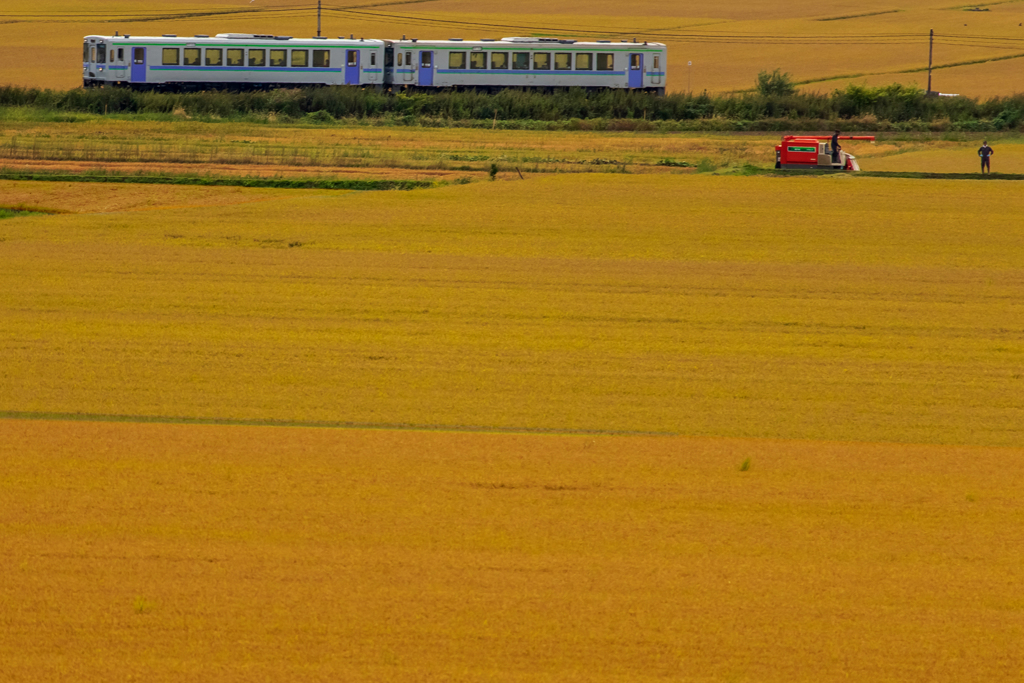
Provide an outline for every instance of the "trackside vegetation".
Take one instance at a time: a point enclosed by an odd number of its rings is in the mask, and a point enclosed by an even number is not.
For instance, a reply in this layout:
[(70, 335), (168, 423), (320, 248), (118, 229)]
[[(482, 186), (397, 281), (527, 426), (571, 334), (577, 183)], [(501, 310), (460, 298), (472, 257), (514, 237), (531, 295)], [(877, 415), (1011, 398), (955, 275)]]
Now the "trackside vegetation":
[(761, 75), (753, 91), (720, 95), (679, 93), (662, 96), (626, 91), (587, 92), (581, 89), (550, 93), (509, 90), (493, 94), (469, 91), (449, 91), (432, 94), (387, 94), (351, 87), (323, 87), (242, 92), (212, 91), (185, 93), (139, 92), (126, 89), (75, 89), (63, 91), (8, 86), (0, 87), (0, 118), (13, 115), (10, 108), (17, 108), (30, 118), (61, 118), (77, 114), (269, 121), (304, 122), (314, 125), (329, 125), (336, 119), (364, 119), (383, 125), (453, 126), (516, 129), (541, 129), (762, 131), (841, 128), (846, 131), (993, 131), (1020, 130), (1024, 121), (1024, 94), (980, 100), (968, 97), (929, 97), (922, 89), (895, 84), (882, 87), (852, 85), (826, 93), (796, 92), (778, 73)]
[[(408, 190), (434, 187), (448, 183), (417, 180), (301, 178), (237, 176), (195, 175), (167, 173), (155, 174), (142, 171), (134, 173), (112, 173), (102, 170), (96, 170), (80, 173), (35, 170), (26, 172), (0, 167), (0, 179), (18, 181), (49, 181), (187, 185), (210, 186), (227, 186), (264, 188), (355, 190), (363, 191)], [(17, 211), (11, 215), (21, 215), (31, 212)], [(1, 213), (6, 210), (0, 207), (0, 217), (9, 217)]]

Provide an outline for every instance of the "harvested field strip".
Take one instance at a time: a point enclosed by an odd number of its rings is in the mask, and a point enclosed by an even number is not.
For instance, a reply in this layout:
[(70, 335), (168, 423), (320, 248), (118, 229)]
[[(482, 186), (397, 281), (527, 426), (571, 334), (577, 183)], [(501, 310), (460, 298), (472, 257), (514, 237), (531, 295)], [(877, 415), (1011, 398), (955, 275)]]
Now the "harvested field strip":
[(726, 439), (502, 435), (0, 420), (0, 660), (9, 683), (145, 680), (154, 683), (190, 680), (247, 681), (589, 681), (727, 680), (797, 683), (829, 681), (1010, 681), (1024, 668), (1023, 546), (1019, 539), (1024, 450)]
[(250, 188), (236, 186), (212, 187), (177, 185), (89, 183), (71, 182), (31, 182), (0, 180), (0, 194), (9, 206), (39, 207), (39, 213), (64, 214), (107, 214), (141, 212), (179, 211), (216, 206), (237, 208), (241, 206), (281, 201), (307, 200), (326, 194), (339, 196), (347, 192), (342, 190)]
[(231, 186), (261, 188), (348, 190), (376, 191), (421, 189), (438, 186), (438, 182), (415, 180), (387, 180), (267, 177), (257, 176), (219, 176), (165, 175), (149, 174), (142, 171), (129, 175), (120, 175), (99, 171), (72, 173), (57, 171), (29, 171), (0, 168), (0, 179), (18, 181), (33, 181), (146, 184), (189, 185), (218, 187)]

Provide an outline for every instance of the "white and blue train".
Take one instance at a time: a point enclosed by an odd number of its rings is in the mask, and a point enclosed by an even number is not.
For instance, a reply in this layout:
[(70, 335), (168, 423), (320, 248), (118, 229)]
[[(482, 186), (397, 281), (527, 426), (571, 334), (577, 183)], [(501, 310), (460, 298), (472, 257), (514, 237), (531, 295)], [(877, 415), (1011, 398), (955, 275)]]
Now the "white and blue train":
[(499, 40), (406, 40), (301, 38), (255, 34), (228, 33), (215, 35), (143, 37), (139, 36), (86, 36), (83, 48), (83, 82), (86, 87), (121, 86), (142, 89), (181, 90), (292, 87), (316, 85), (349, 85), (389, 90), (474, 89), (492, 91), (507, 88), (550, 90), (577, 87), (588, 89), (628, 89), (664, 94), (667, 70), (665, 45), (660, 43), (613, 41), (584, 42), (549, 38), (512, 37)]

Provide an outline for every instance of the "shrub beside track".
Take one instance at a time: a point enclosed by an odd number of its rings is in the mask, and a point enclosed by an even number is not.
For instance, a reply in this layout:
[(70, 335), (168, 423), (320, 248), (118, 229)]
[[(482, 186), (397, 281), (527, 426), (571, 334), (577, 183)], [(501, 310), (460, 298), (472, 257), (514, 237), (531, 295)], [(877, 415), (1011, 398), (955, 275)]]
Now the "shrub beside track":
[(472, 91), (391, 95), (350, 87), (316, 88), (247, 92), (154, 93), (119, 89), (77, 89), (62, 91), (0, 86), (0, 107), (21, 107), (56, 113), (181, 115), (194, 117), (232, 119), (271, 116), (288, 120), (304, 119), (321, 126), (335, 118), (375, 119), (398, 125), (464, 125), (468, 122), (497, 127), (594, 127), (587, 123), (599, 120), (637, 121), (632, 128), (651, 129), (676, 121), (683, 129), (712, 130), (784, 130), (802, 128), (824, 128), (838, 124), (845, 130), (875, 130), (992, 131), (1020, 129), (1024, 119), (1024, 94), (979, 101), (968, 97), (932, 98), (919, 89), (897, 85), (873, 88), (852, 85), (828, 94), (806, 93), (771, 95), (755, 92), (720, 95), (679, 93), (663, 96), (627, 91), (586, 92), (578, 89), (548, 94), (510, 90), (491, 95)]

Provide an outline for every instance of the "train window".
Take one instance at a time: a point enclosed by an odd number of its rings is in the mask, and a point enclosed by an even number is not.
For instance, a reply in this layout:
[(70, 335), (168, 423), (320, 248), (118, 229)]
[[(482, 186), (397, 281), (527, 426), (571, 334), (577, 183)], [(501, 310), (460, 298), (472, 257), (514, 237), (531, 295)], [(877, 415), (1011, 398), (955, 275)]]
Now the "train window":
[(371, 51), (370, 56), (370, 66), (375, 66), (376, 64), (376, 53)]
[(491, 54), (491, 69), (495, 69), (504, 70), (509, 68), (508, 59), (508, 53), (504, 52), (495, 52)]
[(534, 53), (534, 70), (550, 70), (551, 67), (550, 62), (550, 53)]
[(421, 64), (421, 68), (429, 69), (432, 65), (432, 52), (426, 51), (420, 52)]
[(352, 67), (358, 66), (358, 50), (348, 50), (346, 55), (347, 59), (347, 66)]
[(230, 67), (239, 67), (244, 66), (244, 49), (227, 49), (226, 65)]
[[(393, 48), (385, 48), (384, 59), (384, 68), (394, 68), (394, 52)], [(402, 55), (399, 51), (399, 57)]]
[(571, 53), (555, 53), (554, 60), (554, 70), (571, 70), (572, 66)]
[(398, 52), (397, 59), (397, 66), (403, 66), (403, 54), (402, 52)]
[(474, 52), (470, 53), (470, 68), (476, 70), (486, 70), (486, 53), (482, 52)]
[(660, 64), (660, 57), (658, 56), (654, 56), (653, 59), (653, 71), (658, 72)]
[(585, 71), (593, 70), (593, 55), (588, 53), (578, 53), (576, 56), (576, 70), (587, 70)]
[(449, 69), (466, 69), (466, 52), (449, 52)]
[(630, 70), (640, 70), (641, 66), (641, 55), (637, 54), (630, 54)]
[(162, 65), (178, 65), (180, 60), (179, 49), (177, 48), (163, 48), (162, 53)]
[(266, 51), (262, 49), (249, 49), (249, 66), (262, 67), (266, 65)]
[(270, 66), (275, 67), (283, 67), (287, 66), (287, 51), (283, 49), (272, 49), (270, 52)]
[(184, 66), (200, 66), (200, 48), (184, 48)]
[(123, 62), (124, 60), (124, 48), (118, 48), (117, 53), (117, 61), (119, 62)]
[(308, 67), (308, 50), (292, 50), (291, 57), (291, 67)]
[(205, 64), (208, 66), (221, 66), (223, 63), (223, 53), (222, 49), (206, 49), (205, 54)]
[(512, 60), (512, 68), (518, 70), (529, 70), (529, 61), (530, 53), (526, 52), (514, 52)]
[(83, 43), (83, 62), (90, 62), (90, 48), (88, 43)]
[(133, 64), (145, 64), (145, 48), (137, 47), (133, 49)]
[(91, 55), (89, 59), (90, 62), (95, 62), (96, 60), (96, 47), (92, 45), (91, 51)]
[(603, 71), (612, 71), (614, 67), (614, 53), (597, 53), (596, 70)]
[(328, 68), (330, 65), (330, 50), (313, 50), (313, 66), (320, 68)]
[(103, 64), (106, 63), (106, 44), (99, 44), (97, 47), (97, 63)]

